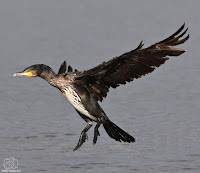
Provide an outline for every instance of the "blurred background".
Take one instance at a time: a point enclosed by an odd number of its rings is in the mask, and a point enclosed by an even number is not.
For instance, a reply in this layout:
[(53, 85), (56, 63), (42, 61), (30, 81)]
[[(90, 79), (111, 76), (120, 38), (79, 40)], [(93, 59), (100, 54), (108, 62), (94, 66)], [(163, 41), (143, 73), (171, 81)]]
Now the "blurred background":
[[(158, 173), (163, 172), (176, 173), (198, 173), (200, 169), (200, 119), (199, 112), (200, 94), (199, 90), (200, 82), (200, 62), (199, 58), (200, 32), (199, 8), (200, 1), (176, 0), (161, 1), (157, 0), (148, 1), (144, 0), (137, 1), (127, 0), (92, 1), (86, 0), (67, 1), (57, 0), (42, 1), (36, 0), (28, 1), (22, 0), (14, 1), (0, 0), (0, 7), (0, 103), (0, 170), (4, 170), (3, 163), (4, 159), (13, 157), (18, 160), (18, 168), (23, 172), (59, 172), (117, 172)], [(184, 22), (189, 29), (190, 38), (185, 44), (178, 46), (188, 51), (179, 57), (173, 57), (153, 73), (131, 83), (110, 91), (107, 97), (101, 105), (111, 120), (136, 138), (136, 143), (131, 144), (119, 143), (108, 137), (102, 126), (100, 130), (101, 135), (98, 139), (96, 146), (92, 144), (93, 134), (93, 128), (88, 132), (89, 140), (76, 152), (72, 151), (78, 141), (80, 133), (86, 125), (62, 94), (40, 78), (12, 78), (13, 74), (33, 64), (47, 64), (57, 72), (61, 63), (66, 60), (69, 65), (80, 70), (86, 70), (112, 58), (120, 55), (137, 47), (141, 40), (148, 46), (173, 34)]]

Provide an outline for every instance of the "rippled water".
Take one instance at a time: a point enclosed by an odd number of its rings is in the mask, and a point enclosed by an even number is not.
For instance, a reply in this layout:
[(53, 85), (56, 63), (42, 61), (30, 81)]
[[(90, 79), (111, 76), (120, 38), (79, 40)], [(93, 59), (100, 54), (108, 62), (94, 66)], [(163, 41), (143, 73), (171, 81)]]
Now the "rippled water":
[[(111, 1), (47, 1), (8, 1), (0, 1), (0, 53), (1, 57), (0, 72), (0, 170), (4, 170), (3, 163), (4, 159), (13, 157), (18, 160), (18, 169), (22, 172), (107, 172), (131, 172), (144, 173), (148, 172), (191, 173), (200, 173), (200, 96), (199, 92), (200, 80), (199, 76), (200, 72), (199, 49), (200, 42), (199, 1), (188, 1), (184, 0), (170, 1)], [(69, 64), (80, 70), (88, 69), (102, 62), (135, 48), (142, 39), (148, 45), (165, 38), (178, 29), (185, 22), (189, 28), (190, 40), (181, 46), (188, 51), (179, 58), (171, 58), (168, 62), (153, 73), (122, 87), (110, 91), (107, 98), (101, 105), (111, 120), (136, 138), (136, 143), (131, 144), (119, 143), (109, 138), (101, 126), (100, 131), (101, 135), (96, 145), (92, 145), (93, 133), (93, 128), (88, 132), (89, 140), (76, 152), (72, 151), (77, 143), (81, 131), (86, 125), (76, 112), (59, 91), (50, 86), (40, 78), (12, 78), (13, 73), (19, 71), (32, 64), (43, 63), (48, 65), (57, 71), (63, 60), (67, 60)]]

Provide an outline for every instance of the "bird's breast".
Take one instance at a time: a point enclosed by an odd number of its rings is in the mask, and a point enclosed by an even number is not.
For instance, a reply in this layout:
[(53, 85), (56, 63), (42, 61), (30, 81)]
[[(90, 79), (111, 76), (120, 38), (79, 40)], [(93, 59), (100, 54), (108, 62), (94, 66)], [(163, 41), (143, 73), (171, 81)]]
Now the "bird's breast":
[(66, 87), (63, 91), (62, 89), (63, 94), (72, 105), (75, 109), (86, 116), (95, 121), (98, 120), (88, 112), (84, 106), (84, 104), (83, 104), (81, 99), (75, 90), (74, 90), (70, 87)]

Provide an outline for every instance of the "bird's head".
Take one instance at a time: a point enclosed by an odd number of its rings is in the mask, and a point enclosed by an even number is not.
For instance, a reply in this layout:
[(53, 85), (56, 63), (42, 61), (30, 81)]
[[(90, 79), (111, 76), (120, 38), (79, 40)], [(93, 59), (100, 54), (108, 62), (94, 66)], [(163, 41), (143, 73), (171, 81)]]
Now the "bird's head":
[(51, 68), (43, 64), (35, 64), (37, 65), (33, 65), (24, 69), (22, 72), (18, 72), (13, 75), (14, 76), (19, 76), (34, 77), (38, 77), (36, 76), (42, 77), (44, 73), (49, 73), (51, 70)]

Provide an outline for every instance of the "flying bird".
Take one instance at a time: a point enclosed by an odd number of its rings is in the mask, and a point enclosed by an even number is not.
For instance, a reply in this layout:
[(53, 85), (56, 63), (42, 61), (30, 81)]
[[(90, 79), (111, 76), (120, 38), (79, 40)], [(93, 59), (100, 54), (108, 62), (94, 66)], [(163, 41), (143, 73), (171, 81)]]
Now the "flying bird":
[(79, 149), (88, 138), (87, 132), (92, 126), (93, 122), (97, 122), (94, 131), (93, 143), (95, 144), (99, 135), (100, 137), (99, 128), (101, 123), (109, 136), (117, 141), (121, 142), (121, 141), (130, 143), (135, 142), (135, 138), (119, 127), (111, 121), (101, 107), (98, 102), (106, 98), (108, 92), (111, 87), (115, 88), (122, 84), (132, 81), (154, 71), (158, 67), (163, 64), (168, 60), (168, 56), (179, 56), (185, 52), (185, 50), (177, 48), (174, 47), (185, 42), (189, 37), (189, 33), (186, 37), (182, 37), (187, 33), (188, 28), (184, 30), (185, 24), (183, 24), (174, 34), (169, 37), (146, 48), (143, 48), (143, 43), (141, 42), (136, 49), (130, 51), (101, 64), (91, 69), (84, 71), (73, 70), (71, 66), (67, 66), (65, 60), (61, 65), (57, 75), (49, 66), (42, 64), (37, 64), (26, 68), (21, 72), (16, 73), (12, 76), (40, 77), (47, 81), (51, 85), (59, 89), (67, 99), (73, 106), (79, 115), (88, 123), (81, 133), (78, 143), (74, 149), (75, 150)]

